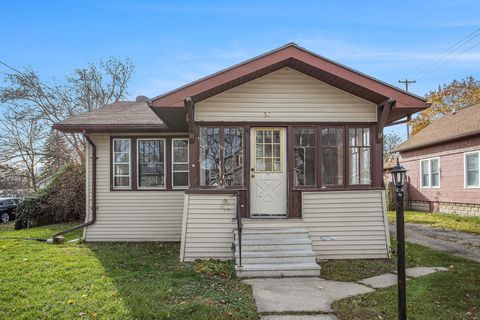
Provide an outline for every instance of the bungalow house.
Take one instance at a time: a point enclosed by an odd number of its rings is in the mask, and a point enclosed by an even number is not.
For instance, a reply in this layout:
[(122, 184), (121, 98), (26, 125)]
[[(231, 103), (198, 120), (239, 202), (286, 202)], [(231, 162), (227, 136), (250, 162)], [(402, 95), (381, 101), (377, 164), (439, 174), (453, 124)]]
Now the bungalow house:
[(87, 153), (87, 214), (83, 237), (87, 241), (181, 241), (180, 258), (183, 262), (207, 258), (236, 259), (238, 276), (319, 275), (319, 268), (314, 259), (386, 258), (389, 254), (389, 239), (382, 179), (382, 134), (384, 126), (428, 107), (423, 99), (292, 44), (284, 46), (151, 99), (141, 97), (134, 102), (119, 102), (55, 124), (54, 128), (66, 132), (83, 132), (88, 142)]
[(396, 149), (400, 153), (403, 165), (408, 170), (410, 207), (415, 210), (431, 212), (439, 212), (466, 215), (480, 216), (480, 103), (446, 115), (432, 123), (418, 133), (413, 135)]

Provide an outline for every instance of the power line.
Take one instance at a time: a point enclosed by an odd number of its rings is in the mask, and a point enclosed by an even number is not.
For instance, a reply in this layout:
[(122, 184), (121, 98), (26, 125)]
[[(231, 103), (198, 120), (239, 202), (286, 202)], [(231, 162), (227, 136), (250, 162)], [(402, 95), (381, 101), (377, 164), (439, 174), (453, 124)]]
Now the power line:
[[(25, 75), (25, 73), (13, 67), (1, 60), (0, 59), (0, 64), (1, 64), (6, 67), (21, 75)], [(43, 86), (48, 89), (53, 91), (57, 91), (56, 90), (49, 86), (39, 81), (37, 82), (42, 86)]]
[(420, 75), (418, 79), (422, 79), (424, 78), (433, 72), (438, 70), (439, 69), (449, 62), (459, 57), (465, 53), (480, 45), (480, 41), (469, 47), (463, 51), (459, 53), (455, 56), (445, 61), (439, 65), (437, 67), (422, 75)]
[(472, 32), (459, 40), (453, 44), (429, 61), (422, 64), (411, 71), (405, 75), (405, 79), (418, 71), (420, 75), (426, 71), (432, 66), (436, 64), (438, 60), (442, 60), (455, 53), (455, 51), (459, 49), (466, 44), (472, 40), (480, 35), (480, 28), (477, 28)]

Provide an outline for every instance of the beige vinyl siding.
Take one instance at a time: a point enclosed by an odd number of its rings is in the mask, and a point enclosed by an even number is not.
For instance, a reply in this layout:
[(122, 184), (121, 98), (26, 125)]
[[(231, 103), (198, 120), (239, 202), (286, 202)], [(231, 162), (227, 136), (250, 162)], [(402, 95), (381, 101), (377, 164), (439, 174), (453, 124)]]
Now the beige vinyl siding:
[(303, 207), (303, 224), (308, 228), (310, 237), (313, 243), (313, 249), (319, 259), (343, 259), (366, 258), (388, 258), (389, 241), (388, 227), (386, 217), (384, 191), (380, 190), (371, 191), (343, 191), (321, 192), (304, 192), (302, 201)]
[(182, 243), (180, 257), (181, 261), (192, 261), (196, 259), (210, 258), (221, 259), (232, 259), (233, 255), (231, 247), (233, 242), (234, 221), (236, 206), (236, 199), (235, 195), (225, 194), (189, 194), (185, 196), (185, 204), (183, 218)]
[(375, 122), (377, 117), (377, 106), (372, 103), (350, 94), (297, 71), (287, 67), (273, 72), (264, 76), (197, 103), (195, 107), (195, 121), (202, 121), (278, 121), (357, 122)]
[[(180, 241), (181, 237), (184, 191), (110, 191), (110, 135), (91, 135), (97, 147), (97, 219), (94, 224), (86, 228), (84, 235), (85, 241)], [(89, 162), (87, 180), (89, 195), (91, 188), (91, 159)], [(91, 200), (87, 199), (87, 208), (88, 208)], [(90, 154), (90, 149), (86, 155)], [(89, 217), (91, 213), (89, 208)]]

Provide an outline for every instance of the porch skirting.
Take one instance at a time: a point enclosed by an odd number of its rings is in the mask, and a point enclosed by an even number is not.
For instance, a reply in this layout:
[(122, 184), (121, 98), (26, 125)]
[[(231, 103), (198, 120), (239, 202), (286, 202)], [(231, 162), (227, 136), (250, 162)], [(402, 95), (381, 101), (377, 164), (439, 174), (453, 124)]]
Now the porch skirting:
[[(244, 219), (243, 223), (250, 228), (273, 228), (297, 226), (307, 228), (317, 259), (388, 258), (390, 243), (384, 190), (360, 190), (352, 191), (305, 192), (302, 195), (302, 219)], [(236, 200), (235, 194), (185, 194), (180, 257), (182, 261), (210, 258), (227, 260), (233, 258), (232, 245), (234, 241)]]

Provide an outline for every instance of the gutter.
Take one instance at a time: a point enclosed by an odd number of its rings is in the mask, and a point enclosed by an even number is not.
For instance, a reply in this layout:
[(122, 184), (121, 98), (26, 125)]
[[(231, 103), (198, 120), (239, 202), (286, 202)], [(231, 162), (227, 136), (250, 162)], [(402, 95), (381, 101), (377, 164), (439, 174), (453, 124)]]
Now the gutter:
[(91, 220), (82, 224), (69, 228), (57, 233), (53, 236), (51, 241), (54, 243), (60, 243), (64, 241), (62, 235), (86, 227), (95, 223), (96, 219), (97, 208), (96, 203), (96, 185), (97, 181), (96, 176), (96, 165), (97, 161), (96, 146), (87, 133), (86, 130), (83, 130), (83, 135), (86, 140), (92, 148), (92, 157), (91, 155), (92, 163), (92, 188), (91, 193), (92, 193), (91, 197), (92, 199), (91, 204), (91, 208), (92, 216)]

